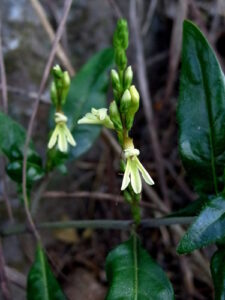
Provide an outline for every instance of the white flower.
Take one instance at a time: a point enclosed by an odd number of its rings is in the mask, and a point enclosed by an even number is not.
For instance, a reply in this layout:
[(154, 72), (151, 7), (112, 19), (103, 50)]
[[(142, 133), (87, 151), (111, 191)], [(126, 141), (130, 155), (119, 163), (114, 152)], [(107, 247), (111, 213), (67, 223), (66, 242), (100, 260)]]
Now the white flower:
[(109, 116), (107, 113), (107, 109), (105, 108), (98, 109), (92, 108), (91, 111), (91, 113), (88, 113), (82, 118), (78, 121), (78, 124), (94, 124), (103, 125), (108, 128), (110, 129), (114, 129), (114, 125)]
[(142, 187), (141, 175), (147, 184), (152, 185), (154, 184), (154, 182), (149, 174), (139, 160), (137, 156), (138, 156), (140, 152), (138, 149), (131, 148), (124, 150), (124, 154), (127, 160), (126, 165), (125, 171), (122, 183), (121, 190), (125, 190), (128, 186), (130, 182), (135, 193), (137, 194), (141, 193)]
[(60, 151), (63, 152), (67, 152), (68, 150), (68, 143), (73, 146), (76, 146), (76, 143), (73, 137), (66, 124), (67, 122), (67, 117), (63, 114), (58, 112), (56, 113), (55, 114), (55, 120), (56, 126), (52, 134), (48, 144), (48, 148), (50, 149), (52, 148), (57, 144)]

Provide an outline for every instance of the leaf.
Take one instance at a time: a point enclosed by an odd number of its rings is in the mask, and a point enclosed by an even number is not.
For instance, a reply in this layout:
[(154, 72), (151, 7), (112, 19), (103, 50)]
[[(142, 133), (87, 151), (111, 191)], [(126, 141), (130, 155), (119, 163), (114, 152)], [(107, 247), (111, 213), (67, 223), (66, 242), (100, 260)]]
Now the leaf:
[(37, 246), (37, 247), (35, 260), (31, 268), (28, 276), (27, 289), (27, 299), (30, 300), (67, 300), (61, 289), (51, 270), (46, 258), (45, 254), (40, 245)]
[(216, 194), (222, 190), (224, 184), (223, 175), (225, 160), (225, 91), (224, 76), (214, 53), (206, 39), (197, 27), (189, 21), (184, 21), (183, 32), (182, 66), (181, 73), (179, 102), (177, 114), (179, 127), (179, 146), (181, 158), (191, 180), (199, 193), (211, 193)]
[(225, 197), (220, 196), (210, 199), (206, 206), (202, 210), (200, 214), (197, 218), (189, 228), (181, 240), (178, 246), (177, 251), (179, 254), (183, 254), (192, 252), (192, 251), (223, 240), (225, 237)]
[(105, 49), (96, 54), (88, 61), (71, 81), (71, 85), (66, 103), (63, 109), (68, 118), (68, 125), (78, 145), (70, 148), (70, 158), (76, 159), (90, 149), (100, 132), (101, 128), (100, 126), (86, 125), (77, 125), (77, 121), (88, 112), (90, 112), (93, 107), (98, 109), (99, 108), (106, 107), (106, 97), (109, 81), (109, 77), (107, 73), (110, 67), (112, 66), (114, 57), (113, 49)]
[(109, 300), (128, 300), (133, 299), (140, 300), (165, 300), (174, 299), (174, 293), (171, 284), (163, 271), (142, 247), (136, 235), (133, 235), (128, 241), (120, 245), (115, 249), (110, 252), (106, 260), (106, 270), (107, 276), (110, 286), (106, 299)]
[[(24, 128), (18, 123), (13, 120), (8, 116), (1, 112), (0, 113), (0, 149), (5, 155), (8, 159), (9, 163), (6, 169), (7, 173), (11, 179), (20, 184), (22, 181), (22, 172), (23, 156), (23, 152), (26, 136), (26, 132)], [(41, 158), (34, 149), (34, 147), (31, 142), (28, 149), (27, 168), (27, 181), (28, 185), (29, 185), (43, 177), (44, 173), (42, 166), (42, 162)]]
[(185, 207), (181, 209), (170, 214), (168, 217), (182, 217), (195, 216), (199, 215), (200, 212), (205, 205), (207, 203), (208, 199), (207, 197), (201, 197), (196, 200), (192, 202)]
[(225, 256), (225, 249), (223, 246), (216, 251), (211, 260), (211, 272), (213, 280), (214, 286), (215, 296), (215, 300), (224, 300), (225, 298), (225, 270), (224, 266)]

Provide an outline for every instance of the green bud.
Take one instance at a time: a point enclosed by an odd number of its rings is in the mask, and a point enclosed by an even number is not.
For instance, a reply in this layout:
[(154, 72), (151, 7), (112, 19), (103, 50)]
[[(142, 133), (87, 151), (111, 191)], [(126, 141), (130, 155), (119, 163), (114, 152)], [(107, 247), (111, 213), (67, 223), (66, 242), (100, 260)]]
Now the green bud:
[(118, 67), (118, 69), (123, 71), (126, 68), (127, 64), (127, 59), (125, 51), (122, 49), (116, 49), (115, 54), (115, 60), (116, 64)]
[(120, 111), (123, 113), (127, 113), (128, 110), (131, 104), (131, 94), (129, 90), (127, 89), (126, 89), (121, 99), (120, 106)]
[(58, 98), (56, 86), (54, 80), (51, 84), (50, 91), (50, 95), (52, 103), (56, 106), (57, 106), (58, 100)]
[(115, 49), (117, 48), (121, 48), (125, 50), (127, 49), (129, 41), (129, 35), (127, 22), (125, 19), (121, 19), (117, 22), (117, 26), (114, 34), (113, 43)]
[(138, 92), (135, 86), (133, 85), (132, 85), (129, 90), (131, 95), (131, 103), (128, 111), (126, 115), (126, 127), (129, 131), (133, 125), (134, 117), (139, 108), (140, 97)]
[(62, 85), (61, 98), (60, 102), (61, 100), (61, 105), (64, 105), (65, 104), (68, 93), (70, 86), (70, 77), (67, 71), (66, 70), (63, 74), (62, 81)]
[(129, 88), (132, 82), (133, 78), (133, 74), (132, 67), (130, 66), (126, 69), (124, 77), (124, 87), (125, 89)]
[(113, 89), (119, 90), (120, 88), (120, 83), (119, 76), (116, 70), (112, 69), (111, 71), (111, 75), (112, 85)]
[(119, 111), (117, 105), (115, 101), (112, 101), (109, 107), (109, 114), (110, 118), (113, 123), (116, 130), (118, 131), (122, 131), (122, 129), (123, 129), (121, 120)]
[(63, 73), (60, 66), (58, 64), (54, 66), (52, 70), (53, 76), (57, 78), (57, 77), (60, 78), (62, 77)]

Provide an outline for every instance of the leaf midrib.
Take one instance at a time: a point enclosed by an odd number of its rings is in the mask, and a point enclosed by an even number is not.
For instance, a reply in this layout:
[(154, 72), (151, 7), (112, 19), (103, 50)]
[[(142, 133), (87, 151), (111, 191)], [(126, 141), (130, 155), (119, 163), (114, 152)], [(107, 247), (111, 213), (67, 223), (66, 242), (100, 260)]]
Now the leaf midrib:
[(49, 294), (47, 281), (46, 266), (44, 256), (42, 251), (43, 250), (39, 251), (40, 255), (40, 260), (42, 273), (43, 277), (41, 278), (43, 278), (44, 288), (45, 300), (50, 300)]
[(134, 300), (138, 300), (138, 265), (137, 248), (137, 239), (136, 234), (134, 234), (133, 239), (133, 250), (134, 256), (133, 254), (134, 264)]
[(209, 134), (210, 152), (210, 156), (212, 172), (213, 180), (214, 187), (216, 195), (218, 194), (218, 186), (216, 173), (215, 156), (214, 135), (213, 117), (211, 104), (210, 93), (208, 86), (206, 76), (205, 78), (204, 66), (202, 65), (202, 61), (198, 51), (197, 49), (197, 54), (201, 70), (202, 76), (202, 80), (205, 93), (205, 100), (207, 108), (207, 112), (209, 124)]

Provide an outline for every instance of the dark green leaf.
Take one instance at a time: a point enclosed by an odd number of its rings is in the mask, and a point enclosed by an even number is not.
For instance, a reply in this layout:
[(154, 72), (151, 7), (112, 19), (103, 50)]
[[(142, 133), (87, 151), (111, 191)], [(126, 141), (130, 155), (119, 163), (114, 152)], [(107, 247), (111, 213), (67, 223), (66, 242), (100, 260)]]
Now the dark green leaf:
[(179, 102), (178, 111), (179, 135), (179, 145), (181, 158), (190, 178), (198, 192), (217, 194), (218, 191), (221, 191), (224, 185), (223, 175), (225, 162), (225, 90), (224, 77), (218, 62), (212, 49), (203, 35), (195, 25), (188, 21), (184, 21), (183, 32), (182, 67), (181, 73)]
[(106, 299), (109, 300), (128, 300), (132, 299), (151, 300), (168, 300), (174, 299), (174, 295), (172, 287), (167, 277), (163, 271), (141, 246), (140, 242), (134, 234), (127, 242), (120, 245), (115, 249), (109, 253), (106, 262), (106, 271), (110, 286)]
[(38, 245), (36, 252), (35, 260), (32, 266), (28, 276), (27, 289), (27, 299), (30, 300), (67, 300), (61, 289), (50, 268), (43, 250), (42, 250), (41, 246)]
[[(15, 181), (20, 184), (22, 181), (22, 172), (23, 152), (26, 136), (26, 132), (24, 128), (19, 124), (13, 120), (8, 116), (1, 112), (0, 113), (0, 150), (5, 154), (9, 161), (7, 168), (7, 172), (11, 179)], [(44, 175), (44, 171), (42, 167), (42, 162), (40, 156), (36, 152), (32, 143), (31, 142), (28, 149), (27, 170), (27, 181), (29, 186), (35, 181), (40, 179)]]
[(106, 97), (109, 81), (108, 70), (113, 65), (113, 49), (105, 49), (93, 56), (82, 68), (72, 80), (66, 104), (63, 109), (69, 120), (68, 124), (77, 143), (77, 147), (71, 147), (70, 152), (71, 158), (76, 159), (90, 149), (100, 132), (101, 126), (85, 125), (77, 125), (77, 121), (93, 108), (99, 108), (106, 107)]
[(213, 280), (214, 286), (215, 296), (215, 300), (224, 300), (225, 298), (225, 270), (224, 266), (225, 258), (225, 248), (223, 247), (218, 249), (220, 250), (216, 251), (211, 260), (211, 272)]
[(199, 214), (202, 209), (206, 204), (208, 200), (208, 198), (206, 197), (200, 197), (200, 198), (192, 202), (185, 207), (181, 209), (170, 214), (168, 217), (182, 217), (195, 216), (199, 215)]
[(209, 200), (209, 201), (202, 210), (200, 214), (190, 227), (181, 240), (178, 246), (177, 251), (179, 254), (183, 254), (192, 252), (193, 250), (198, 249), (222, 240), (225, 238), (225, 197), (219, 196)]

